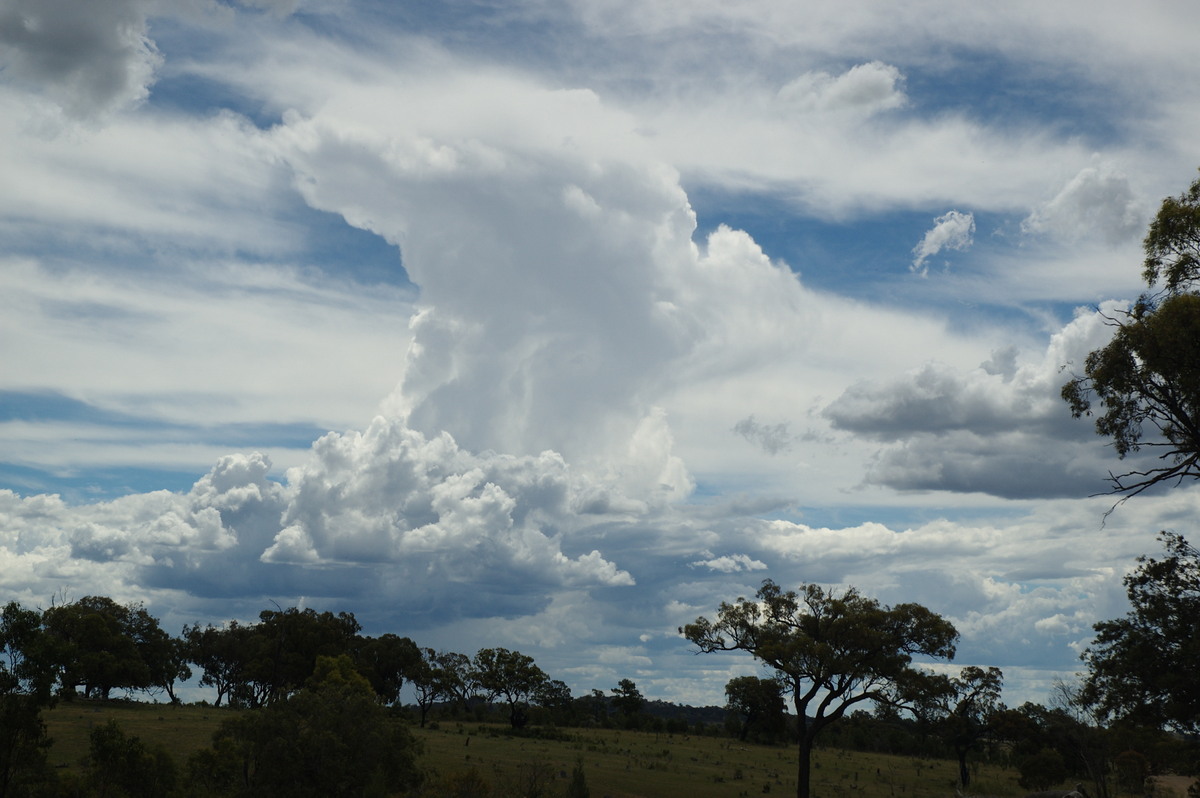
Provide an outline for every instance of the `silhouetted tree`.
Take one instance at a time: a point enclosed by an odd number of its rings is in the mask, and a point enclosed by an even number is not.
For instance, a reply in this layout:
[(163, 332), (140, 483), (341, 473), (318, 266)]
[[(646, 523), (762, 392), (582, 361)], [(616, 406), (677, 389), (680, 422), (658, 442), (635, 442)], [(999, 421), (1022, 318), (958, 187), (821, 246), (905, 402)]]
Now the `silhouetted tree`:
[(355, 646), (354, 657), (356, 667), (368, 680), (375, 691), (386, 704), (395, 704), (405, 683), (417, 670), (421, 661), (421, 650), (411, 639), (387, 633), (375, 638), (359, 638)]
[(962, 669), (959, 676), (945, 679), (943, 687), (918, 706), (918, 713), (954, 751), (959, 765), (959, 784), (964, 790), (970, 785), (970, 773), (967, 762), (968, 755), (988, 734), (992, 717), (999, 708), (1003, 681), (1002, 671), (994, 666), (986, 669), (975, 666), (967, 666)]
[(632, 680), (626, 678), (620, 680), (617, 687), (611, 689), (612, 694), (611, 703), (620, 715), (626, 728), (632, 728), (638, 725), (639, 716), (645, 704), (645, 699)]
[(144, 690), (163, 684), (170, 676), (170, 638), (141, 604), (121, 605), (106, 596), (90, 596), (73, 603), (54, 606), (44, 611), (42, 619), (58, 669), (58, 676), (64, 695), (70, 698), (81, 684), (88, 697), (108, 698), (112, 689)]
[(548, 681), (548, 677), (534, 662), (532, 657), (502, 648), (485, 648), (478, 651), (473, 661), (474, 676), (479, 687), (490, 700), (502, 697), (508, 705), (510, 725), (515, 729), (527, 724), (529, 703)]
[(1200, 653), (1200, 552), (1179, 534), (1164, 532), (1159, 536), (1168, 554), (1162, 559), (1139, 558), (1139, 567), (1124, 579), (1132, 610), (1123, 618), (1096, 623), (1096, 639), (1083, 655), (1089, 670), (1080, 697), (1083, 702), (1095, 707), (1101, 717), (1152, 726), (1166, 726), (1183, 734), (1200, 735), (1200, 680), (1195, 676)]
[(1110, 439), (1120, 459), (1145, 447), (1158, 452), (1158, 465), (1110, 476), (1115, 492), (1131, 498), (1157, 484), (1200, 478), (1200, 294), (1195, 289), (1200, 280), (1200, 179), (1180, 196), (1165, 199), (1144, 240), (1145, 259), (1143, 277), (1151, 289), (1161, 279), (1165, 287), (1158, 293), (1141, 295), (1130, 310), (1109, 319), (1116, 331), (1108, 344), (1088, 354), (1082, 374), (1074, 377), (1062, 387), (1062, 395), (1076, 418), (1092, 415), (1093, 404), (1100, 404), (1094, 427), (1099, 435)]
[(912, 666), (913, 655), (952, 659), (957, 632), (949, 622), (918, 604), (902, 604), (890, 609), (850, 589), (840, 596), (814, 585), (801, 586), (800, 592), (781, 590), (772, 580), (765, 580), (752, 601), (740, 597), (735, 604), (721, 603), (716, 623), (702, 617), (679, 630), (703, 652), (744, 650), (774, 668), (791, 693), (800, 729), (797, 797), (808, 798), (810, 791), (810, 757), (818, 732), (862, 702), (909, 704), (936, 684), (930, 673)]
[(764, 742), (775, 742), (786, 734), (785, 704), (783, 693), (784, 687), (780, 680), (775, 678), (762, 679), (756, 676), (741, 676), (731, 679), (725, 686), (727, 709), (738, 717), (738, 738), (743, 741), (749, 738)]

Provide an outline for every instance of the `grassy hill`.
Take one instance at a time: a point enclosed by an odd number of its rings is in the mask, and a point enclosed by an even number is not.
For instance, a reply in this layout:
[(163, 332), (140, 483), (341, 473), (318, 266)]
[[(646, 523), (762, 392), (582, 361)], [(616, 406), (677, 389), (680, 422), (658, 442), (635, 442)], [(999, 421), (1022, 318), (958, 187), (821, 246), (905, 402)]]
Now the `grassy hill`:
[[(593, 798), (680, 796), (697, 798), (795, 794), (796, 749), (751, 745), (727, 738), (634, 731), (568, 729), (547, 731), (537, 736), (511, 736), (505, 726), (446, 721), (413, 731), (425, 748), (420, 760), (430, 774), (430, 795), (447, 794), (449, 785), (471, 780), (491, 788), (493, 795), (563, 795), (575, 763), (581, 762)], [(207, 746), (215, 729), (235, 710), (158, 704), (73, 702), (60, 704), (44, 716), (54, 743), (50, 759), (59, 767), (76, 767), (87, 752), (89, 729), (115, 718), (128, 735), (136, 735), (149, 744), (163, 743), (181, 766), (193, 752)], [(953, 762), (825, 749), (815, 754), (812, 786), (814, 795), (865, 798), (943, 798), (954, 795), (956, 767)], [(1016, 784), (1017, 772), (986, 765), (980, 768), (971, 789), (972, 794), (1005, 797), (1025, 794)]]

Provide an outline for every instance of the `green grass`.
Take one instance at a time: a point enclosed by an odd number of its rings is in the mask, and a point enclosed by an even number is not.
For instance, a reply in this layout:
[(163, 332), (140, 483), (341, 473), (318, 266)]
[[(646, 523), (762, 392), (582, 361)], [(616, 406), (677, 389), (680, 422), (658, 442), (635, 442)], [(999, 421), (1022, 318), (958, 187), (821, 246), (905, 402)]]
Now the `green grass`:
[[(680, 796), (702, 798), (795, 794), (797, 755), (795, 747), (770, 747), (705, 736), (610, 730), (561, 729), (543, 737), (509, 735), (505, 726), (451, 721), (412, 730), (424, 749), (419, 761), (430, 773), (431, 796), (446, 778), (472, 770), (499, 795), (526, 794), (531, 781), (543, 786), (543, 795), (562, 796), (576, 761), (582, 761), (592, 798)], [(209, 745), (217, 726), (236, 711), (202, 706), (77, 701), (61, 704), (43, 714), (52, 740), (51, 764), (76, 769), (87, 752), (89, 730), (114, 718), (125, 732), (150, 745), (163, 744), (181, 767), (192, 753)], [(949, 798), (954, 796), (955, 762), (822, 749), (813, 755), (812, 794), (821, 798)], [(1016, 771), (983, 764), (971, 786), (970, 794), (1003, 797), (1025, 795), (1016, 784)]]
[[(439, 729), (414, 730), (425, 745), (424, 764), (441, 776), (473, 768), (493, 787), (523, 784), (538, 771), (548, 783), (548, 795), (561, 795), (576, 761), (582, 760), (591, 794), (596, 798), (683, 796), (690, 798), (795, 794), (797, 749), (744, 744), (725, 738), (607, 730), (563, 730), (566, 741), (507, 736), (501, 727), (474, 724), (443, 723)], [(942, 798), (953, 795), (957, 766), (955, 762), (824, 749), (815, 752), (811, 785), (813, 794), (820, 797), (853, 796), (860, 798)], [(982, 766), (970, 791), (973, 795), (1018, 796), (1026, 793), (1016, 785), (1017, 772), (993, 766)]]
[(70, 702), (59, 702), (56, 707), (43, 713), (43, 719), (53, 743), (49, 753), (50, 762), (53, 766), (75, 768), (87, 754), (91, 729), (103, 725), (111, 719), (116, 720), (127, 735), (138, 737), (149, 746), (161, 744), (166, 747), (178, 764), (183, 765), (191, 754), (210, 745), (213, 734), (224, 719), (232, 716), (233, 710), (200, 706), (180, 706), (118, 701), (102, 702), (77, 700)]

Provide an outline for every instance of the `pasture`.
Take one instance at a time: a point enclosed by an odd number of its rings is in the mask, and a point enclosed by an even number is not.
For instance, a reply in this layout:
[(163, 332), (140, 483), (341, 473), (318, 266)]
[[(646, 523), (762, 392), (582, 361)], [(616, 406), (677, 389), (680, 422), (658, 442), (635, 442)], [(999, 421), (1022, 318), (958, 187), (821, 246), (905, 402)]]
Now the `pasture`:
[[(725, 737), (600, 729), (544, 729), (514, 736), (502, 725), (444, 720), (425, 729), (412, 728), (424, 748), (419, 760), (429, 774), (427, 795), (442, 795), (449, 786), (467, 781), (488, 787), (493, 795), (563, 795), (576, 762), (581, 762), (592, 798), (683, 796), (690, 798), (734, 798), (742, 796), (795, 795), (796, 748), (747, 744)], [(43, 715), (54, 742), (49, 757), (60, 768), (78, 768), (87, 751), (89, 730), (113, 718), (127, 734), (165, 746), (182, 769), (193, 752), (208, 746), (214, 730), (237, 710), (206, 706), (79, 701), (61, 704)], [(813, 793), (824, 798), (953, 798), (956, 766), (952, 761), (863, 753), (825, 748), (815, 753), (812, 780)], [(1005, 798), (1026, 794), (1016, 783), (1017, 771), (985, 764), (978, 767), (970, 794)]]

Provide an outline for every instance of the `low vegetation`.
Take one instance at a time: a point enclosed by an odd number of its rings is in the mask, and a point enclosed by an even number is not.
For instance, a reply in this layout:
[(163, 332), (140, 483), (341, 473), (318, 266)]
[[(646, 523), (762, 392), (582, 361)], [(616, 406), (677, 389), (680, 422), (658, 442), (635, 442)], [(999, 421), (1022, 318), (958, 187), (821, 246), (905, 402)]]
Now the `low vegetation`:
[[(576, 767), (581, 767), (591, 797), (610, 797), (686, 795), (692, 798), (751, 795), (788, 795), (796, 792), (794, 754), (790, 745), (759, 745), (715, 734), (674, 733), (613, 729), (565, 729), (537, 728), (514, 733), (509, 724), (442, 720), (411, 730), (421, 749), (420, 763), (426, 780), (418, 795), (566, 796)], [(80, 701), (70, 705), (61, 704), (44, 714), (52, 744), (48, 757), (55, 770), (81, 773), (88, 751), (90, 733), (114, 720), (128, 736), (163, 746), (179, 764), (211, 745), (212, 735), (225, 721), (246, 711), (212, 706)], [(814, 752), (812, 784), (815, 794), (873, 798), (953, 796), (958, 767), (953, 760), (860, 752), (825, 747)], [(975, 767), (976, 794), (1017, 797), (1027, 792), (1018, 785), (1016, 768), (980, 762)], [(473, 785), (473, 791), (461, 792), (463, 785)]]

